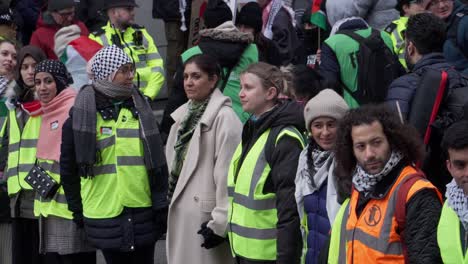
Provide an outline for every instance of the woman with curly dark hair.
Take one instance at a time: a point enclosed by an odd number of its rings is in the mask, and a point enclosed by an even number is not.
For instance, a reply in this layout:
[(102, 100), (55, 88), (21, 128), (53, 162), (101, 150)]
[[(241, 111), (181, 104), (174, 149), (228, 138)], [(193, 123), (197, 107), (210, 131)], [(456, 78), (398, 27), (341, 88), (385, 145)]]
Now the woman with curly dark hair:
[(338, 182), (348, 182), (352, 179), (352, 187), (341, 186), (343, 194), (351, 190), (351, 197), (345, 201), (338, 213), (333, 224), (328, 263), (441, 263), (437, 243), (436, 230), (441, 210), (441, 195), (437, 190), (413, 164), (422, 159), (422, 144), (415, 129), (401, 122), (395, 113), (380, 105), (367, 105), (360, 108), (351, 110), (343, 119), (338, 128), (335, 159), (340, 178)]

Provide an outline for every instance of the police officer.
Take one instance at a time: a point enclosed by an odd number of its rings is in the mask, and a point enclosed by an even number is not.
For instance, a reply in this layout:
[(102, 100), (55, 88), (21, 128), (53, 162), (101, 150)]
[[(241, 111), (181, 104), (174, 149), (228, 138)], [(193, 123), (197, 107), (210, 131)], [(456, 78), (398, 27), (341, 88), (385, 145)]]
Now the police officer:
[(98, 42), (104, 46), (115, 45), (123, 49), (132, 60), (136, 68), (136, 73), (134, 78), (134, 82), (147, 98), (153, 99), (157, 96), (164, 82), (164, 76), (163, 61), (151, 36), (143, 26), (134, 24), (135, 12), (135, 7), (138, 7), (134, 0), (110, 0), (105, 3), (104, 8), (109, 18), (107, 24), (99, 30), (91, 33), (90, 38)]
[(406, 64), (404, 56), (405, 49), (404, 34), (407, 26), (408, 18), (412, 15), (419, 13), (424, 12), (431, 1), (429, 0), (398, 0), (396, 8), (400, 13), (400, 18), (394, 21), (388, 26), (383, 30), (389, 34), (392, 40), (395, 53), (399, 56), (399, 60), (402, 65), (406, 68)]

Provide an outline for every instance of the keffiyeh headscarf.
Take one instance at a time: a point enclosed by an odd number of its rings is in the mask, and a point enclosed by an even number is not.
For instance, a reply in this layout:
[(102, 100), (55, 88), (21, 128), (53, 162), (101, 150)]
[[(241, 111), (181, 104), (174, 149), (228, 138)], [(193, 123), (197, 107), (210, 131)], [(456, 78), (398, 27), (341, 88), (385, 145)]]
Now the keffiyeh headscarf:
[(95, 90), (110, 99), (117, 100), (133, 100), (134, 105), (138, 113), (138, 118), (140, 126), (140, 133), (143, 144), (145, 165), (150, 177), (150, 183), (155, 183), (158, 188), (165, 189), (167, 185), (167, 167), (161, 139), (158, 126), (149, 103), (135, 86), (131, 87), (119, 85), (112, 82), (113, 78), (121, 66), (132, 62), (126, 53), (121, 49), (116, 46), (109, 46), (100, 50), (89, 62), (88, 69), (92, 77), (93, 85), (84, 86), (80, 91), (76, 99), (72, 114), (73, 118), (72, 126), (74, 135), (75, 151), (80, 176), (86, 177), (90, 176), (94, 176), (93, 167), (96, 162), (96, 126), (97, 118), (96, 97)]
[(71, 75), (68, 71), (66, 67), (62, 62), (55, 60), (43, 60), (36, 65), (35, 70), (35, 77), (38, 73), (43, 72), (50, 73), (53, 77), (56, 83), (57, 90), (57, 94), (66, 89), (69, 85), (73, 83), (73, 79)]
[(356, 171), (353, 177), (352, 181), (355, 188), (360, 192), (369, 193), (374, 191), (375, 187), (379, 181), (391, 171), (392, 171), (395, 166), (400, 162), (403, 157), (401, 153), (393, 151), (389, 159), (384, 167), (380, 173), (374, 174), (368, 174), (361, 166), (357, 165), (356, 167)]
[(449, 207), (455, 211), (463, 225), (466, 231), (468, 228), (468, 196), (465, 195), (462, 188), (457, 185), (454, 179), (445, 187), (447, 187), (445, 196), (446, 196)]

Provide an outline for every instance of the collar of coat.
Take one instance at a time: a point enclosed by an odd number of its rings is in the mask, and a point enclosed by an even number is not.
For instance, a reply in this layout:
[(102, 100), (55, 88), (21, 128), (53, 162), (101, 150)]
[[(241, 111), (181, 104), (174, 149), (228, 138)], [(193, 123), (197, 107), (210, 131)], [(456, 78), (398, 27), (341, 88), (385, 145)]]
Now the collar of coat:
[[(219, 89), (215, 89), (212, 94), (205, 111), (200, 120), (200, 124), (206, 129), (208, 130), (214, 122), (215, 119), (218, 115), (219, 110), (224, 106), (233, 106), (229, 97), (223, 95)], [(180, 107), (171, 114), (171, 116), (176, 123), (181, 122), (187, 113), (188, 109), (187, 108), (187, 103), (186, 103)]]
[(239, 31), (232, 21), (228, 21), (215, 28), (202, 30), (200, 32), (200, 37), (207, 37), (216, 40), (220, 40), (245, 43), (249, 44), (253, 42), (254, 38), (252, 34)]

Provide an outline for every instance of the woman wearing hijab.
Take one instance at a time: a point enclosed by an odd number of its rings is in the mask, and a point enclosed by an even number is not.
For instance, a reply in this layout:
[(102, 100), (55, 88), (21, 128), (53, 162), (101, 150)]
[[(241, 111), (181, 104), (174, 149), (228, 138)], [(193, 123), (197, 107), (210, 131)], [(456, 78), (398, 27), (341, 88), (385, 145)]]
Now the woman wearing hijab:
[[(39, 252), (39, 223), (33, 212), (35, 194), (31, 187), (23, 180), (35, 160), (35, 142), (28, 148), (16, 148), (8, 147), (10, 141), (12, 145), (25, 146), (32, 140), (37, 140), (41, 119), (40, 102), (34, 98), (34, 76), (36, 64), (45, 59), (45, 55), (39, 48), (32, 46), (25, 46), (18, 52), (18, 62), (15, 70), (16, 80), (16, 85), (8, 87), (5, 93), (7, 106), (10, 112), (0, 121), (4, 121), (2, 128), (2, 139), (0, 151), (0, 167), (4, 174), (5, 182), (8, 178), (8, 193), (10, 197), (10, 203), (7, 197), (0, 203), (2, 215), (9, 216), (11, 207), (13, 246), (12, 258), (14, 263), (35, 263), (41, 259)], [(28, 166), (19, 172), (18, 167), (20, 163)], [(25, 250), (30, 254), (24, 254)], [(6, 124), (8, 118), (8, 127)]]
[(63, 128), (61, 158), (61, 175), (69, 208), (73, 213), (74, 221), (85, 227), (88, 240), (96, 247), (101, 250), (108, 264), (121, 263), (154, 264), (154, 243), (166, 228), (167, 208), (167, 168), (162, 143), (156, 121), (150, 106), (144, 97), (133, 84), (135, 69), (130, 58), (118, 46), (110, 46), (102, 49), (90, 61), (89, 70), (93, 84), (81, 89), (68, 119)]
[[(76, 94), (75, 90), (69, 86), (74, 81), (63, 63), (53, 60), (45, 60), (36, 65), (34, 78), (36, 95), (41, 104), (42, 118), (37, 144), (36, 163), (41, 168), (59, 184), (61, 179), (59, 162), (61, 141), (62, 127), (75, 100)], [(40, 236), (41, 240), (40, 249), (49, 259), (53, 259), (58, 263), (95, 263), (96, 254), (94, 249), (87, 243), (84, 231), (72, 221), (73, 217), (72, 212), (68, 210), (68, 206), (63, 187), (59, 187), (53, 196), (46, 198), (36, 195), (34, 206), (34, 213), (36, 217), (40, 217)]]
[(226, 174), (234, 151), (241, 138), (242, 125), (232, 108), (231, 100), (222, 94), (217, 85), (221, 75), (221, 68), (213, 57), (206, 55), (196, 55), (187, 61), (184, 68), (184, 86), (189, 102), (177, 109), (172, 115), (175, 122), (171, 129), (166, 147), (166, 152), (170, 167), (169, 190), (170, 203), (167, 239), (168, 259), (168, 264), (180, 264), (184, 263), (201, 264), (234, 263), (232, 256), (225, 238), (227, 221), (228, 196), (226, 187), (227, 183)]

